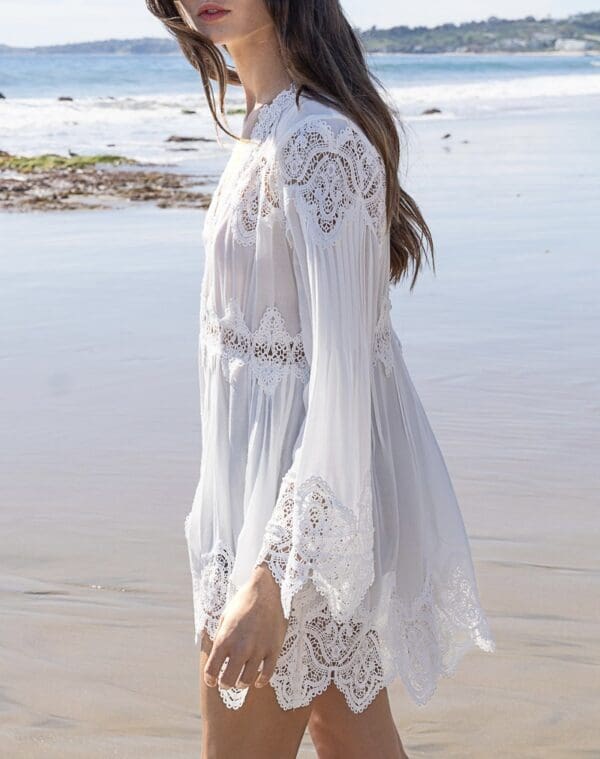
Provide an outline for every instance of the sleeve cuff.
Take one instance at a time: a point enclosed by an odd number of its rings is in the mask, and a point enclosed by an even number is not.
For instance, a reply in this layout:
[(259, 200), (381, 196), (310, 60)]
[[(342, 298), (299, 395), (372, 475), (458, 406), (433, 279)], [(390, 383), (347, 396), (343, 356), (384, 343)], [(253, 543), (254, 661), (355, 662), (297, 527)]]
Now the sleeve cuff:
[(363, 481), (363, 486), (356, 503), (351, 507), (341, 503), (326, 480), (318, 475), (312, 475), (297, 485), (294, 473), (289, 472), (284, 476), (275, 508), (266, 528), (264, 539), (254, 566), (265, 562), (281, 589), (281, 601), (285, 617), (289, 619), (293, 598), (310, 579), (327, 601), (333, 618), (340, 623), (348, 621), (363, 599), (374, 578), (371, 470), (367, 468)]

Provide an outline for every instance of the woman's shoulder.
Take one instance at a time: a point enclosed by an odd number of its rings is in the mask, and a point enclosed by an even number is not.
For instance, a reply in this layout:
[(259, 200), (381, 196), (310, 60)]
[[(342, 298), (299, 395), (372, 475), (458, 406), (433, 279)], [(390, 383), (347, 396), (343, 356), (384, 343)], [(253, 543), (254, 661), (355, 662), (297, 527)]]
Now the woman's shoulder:
[(298, 200), (303, 204), (306, 218), (314, 217), (324, 240), (329, 241), (333, 238), (347, 209), (362, 207), (365, 213), (363, 218), (378, 229), (383, 228), (386, 202), (385, 188), (386, 184), (385, 166), (379, 152), (356, 121), (336, 106), (304, 97), (301, 93), (299, 107), (295, 103), (283, 113), (277, 129), (275, 153), (277, 169), (275, 175), (283, 186), (294, 186), (299, 188)]
[(308, 144), (322, 144), (333, 143), (342, 136), (353, 141), (359, 140), (366, 145), (373, 147), (368, 138), (355, 119), (343, 111), (337, 103), (327, 103), (312, 97), (308, 93), (300, 92), (298, 105), (293, 98), (291, 105), (282, 115), (275, 133), (275, 142), (277, 147), (282, 147), (303, 137)]
[[(385, 166), (379, 151), (355, 119), (346, 113), (336, 104), (323, 102), (300, 93), (298, 106), (295, 101), (283, 112), (274, 135), (276, 162), (284, 166), (283, 174), (295, 179), (301, 174), (306, 174), (312, 168), (325, 165), (321, 158), (333, 158), (343, 172), (343, 166), (349, 169), (346, 174), (360, 180), (365, 185), (385, 182)], [(332, 171), (331, 162), (325, 171)]]

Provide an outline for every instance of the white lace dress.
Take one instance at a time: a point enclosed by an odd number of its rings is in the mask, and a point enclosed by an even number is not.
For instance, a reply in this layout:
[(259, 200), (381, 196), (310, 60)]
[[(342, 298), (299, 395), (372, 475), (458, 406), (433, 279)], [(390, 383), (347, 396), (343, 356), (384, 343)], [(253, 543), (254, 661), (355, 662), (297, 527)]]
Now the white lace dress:
[[(390, 323), (389, 236), (385, 214), (385, 174), (380, 156), (356, 124), (338, 111), (301, 95), (298, 109), (294, 83), (259, 109), (249, 142), (236, 143), (207, 211), (203, 235), (206, 255), (201, 292), (199, 363), (201, 430), (201, 464), (197, 491), (184, 525), (192, 578), (196, 644), (204, 627), (212, 640), (225, 604), (250, 575), (254, 566), (266, 560), (278, 584), (288, 629), (271, 683), (283, 710), (306, 705), (333, 681), (355, 713), (365, 709), (381, 689), (399, 676), (416, 704), (424, 704), (434, 692), (439, 676), (451, 674), (462, 654), (474, 645), (491, 652), (495, 646), (480, 605), (467, 536), (444, 460), (404, 363), (401, 344)], [(218, 688), (225, 705), (242, 707), (248, 688)]]

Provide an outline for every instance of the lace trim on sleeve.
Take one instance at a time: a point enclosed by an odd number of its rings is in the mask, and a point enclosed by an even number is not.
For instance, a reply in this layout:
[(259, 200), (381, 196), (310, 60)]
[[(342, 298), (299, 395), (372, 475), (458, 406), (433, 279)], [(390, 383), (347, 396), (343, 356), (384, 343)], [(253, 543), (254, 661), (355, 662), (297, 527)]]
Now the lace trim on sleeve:
[(285, 617), (289, 618), (294, 595), (311, 579), (316, 589), (327, 601), (333, 618), (340, 623), (348, 620), (364, 596), (374, 578), (372, 558), (373, 540), (371, 473), (370, 468), (365, 474), (359, 503), (352, 509), (341, 503), (326, 480), (315, 474), (297, 485), (293, 473), (289, 472), (284, 476), (275, 508), (266, 528), (262, 546), (255, 564), (266, 563), (281, 589), (281, 600)]
[(361, 211), (367, 224), (372, 227), (381, 242), (386, 226), (386, 192), (385, 167), (382, 158), (371, 142), (348, 120), (346, 125), (336, 133), (329, 122), (322, 118), (305, 120), (287, 139), (282, 147), (281, 170), (284, 184), (298, 187), (297, 199), (302, 211), (311, 221), (311, 226), (317, 238), (324, 243), (331, 243), (339, 233), (344, 216), (349, 212)]

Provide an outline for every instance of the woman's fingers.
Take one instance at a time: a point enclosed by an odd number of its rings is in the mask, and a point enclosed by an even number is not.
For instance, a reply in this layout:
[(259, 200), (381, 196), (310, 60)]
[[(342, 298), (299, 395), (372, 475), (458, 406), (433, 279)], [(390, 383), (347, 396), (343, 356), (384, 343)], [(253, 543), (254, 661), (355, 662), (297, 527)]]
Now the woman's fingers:
[(255, 683), (256, 687), (262, 687), (267, 685), (274, 671), (278, 656), (278, 654), (270, 653), (265, 656), (261, 673), (258, 676)]
[[(228, 662), (220, 676), (220, 684), (222, 688), (226, 688), (235, 687), (242, 668), (252, 655), (252, 650), (247, 641), (243, 639), (236, 639), (233, 634), (226, 643), (220, 646), (229, 658)], [(224, 657), (220, 660), (222, 665)]]
[(229, 660), (220, 678), (220, 684), (222, 688), (228, 688), (235, 687), (241, 670), (244, 665), (245, 658), (239, 655), (236, 656), (230, 655)]
[(260, 665), (263, 659), (263, 656), (257, 654), (248, 659), (245, 664), (243, 670), (240, 675), (238, 681), (238, 687), (242, 688), (249, 687), (256, 679)]
[(254, 683), (258, 688), (268, 683), (273, 673), (277, 658), (275, 654), (265, 655), (248, 653), (246, 649), (229, 645), (224, 640), (218, 640), (218, 635), (214, 642), (204, 669), (204, 679), (207, 685), (213, 687), (218, 683), (223, 688), (237, 687), (242, 688), (249, 687)]
[[(219, 618), (212, 646), (204, 668), (203, 679), (207, 686), (224, 688), (249, 687), (253, 682), (259, 687), (268, 683), (275, 669), (276, 663), (285, 635), (285, 630), (281, 622), (281, 601), (273, 592), (272, 587), (264, 580), (256, 579), (240, 588)], [(273, 610), (273, 603), (278, 607)]]
[(219, 638), (217, 633), (213, 642), (211, 650), (204, 668), (204, 678), (206, 685), (212, 687), (216, 686), (220, 671), (228, 654), (225, 640)]

